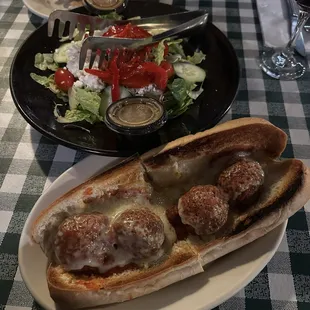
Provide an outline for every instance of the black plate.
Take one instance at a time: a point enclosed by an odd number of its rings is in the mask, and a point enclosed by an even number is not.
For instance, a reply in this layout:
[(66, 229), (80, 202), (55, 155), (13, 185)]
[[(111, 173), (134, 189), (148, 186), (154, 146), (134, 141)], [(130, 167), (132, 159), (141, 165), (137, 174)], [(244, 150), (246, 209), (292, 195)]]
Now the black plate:
[[(33, 81), (30, 77), (31, 71), (42, 75), (42, 72), (34, 67), (34, 57), (36, 53), (41, 52), (49, 53), (59, 46), (59, 42), (56, 37), (48, 38), (46, 23), (31, 34), (18, 51), (12, 63), (10, 79), (10, 87), (14, 101), (19, 111), (28, 123), (44, 135), (63, 145), (88, 152), (109, 156), (128, 156), (138, 152), (142, 152), (182, 136), (212, 127), (226, 114), (235, 98), (238, 89), (239, 79), (239, 65), (237, 57), (233, 48), (228, 40), (222, 32), (212, 24), (208, 23), (204, 30), (200, 33), (190, 38), (186, 47), (188, 52), (192, 52), (197, 48), (201, 49), (207, 56), (202, 66), (207, 70), (207, 78), (205, 82), (203, 93), (190, 108), (187, 112), (175, 119), (171, 120), (160, 130), (147, 136), (137, 137), (128, 137), (120, 135), (109, 130), (104, 123), (88, 126), (90, 133), (79, 129), (66, 129), (54, 119), (53, 113), (55, 98), (52, 92)], [(128, 7), (124, 13), (125, 17), (130, 17), (139, 15), (144, 17), (171, 13), (181, 11), (178, 8), (163, 4), (150, 2), (130, 1)]]

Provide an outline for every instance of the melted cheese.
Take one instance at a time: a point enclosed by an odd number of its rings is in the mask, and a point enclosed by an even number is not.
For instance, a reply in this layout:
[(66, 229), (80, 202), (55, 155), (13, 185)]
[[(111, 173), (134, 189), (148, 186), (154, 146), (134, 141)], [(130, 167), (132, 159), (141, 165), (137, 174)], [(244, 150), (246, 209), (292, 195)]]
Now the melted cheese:
[[(111, 222), (121, 213), (128, 209), (146, 207), (159, 216), (163, 223), (164, 227), (165, 240), (161, 250), (153, 256), (145, 259), (136, 260), (127, 252), (121, 249), (113, 251), (115, 259), (111, 264), (99, 265), (91, 256), (86, 260), (77, 261), (67, 267), (71, 269), (80, 269), (84, 266), (97, 267), (101, 273), (103, 273), (115, 267), (122, 267), (130, 263), (134, 263), (140, 266), (148, 267), (151, 264), (161, 259), (164, 255), (169, 253), (173, 245), (177, 240), (175, 230), (171, 225), (166, 215), (166, 210), (174, 205), (178, 204), (178, 199), (194, 185), (213, 184), (218, 174), (227, 164), (231, 160), (231, 156), (225, 156), (211, 162), (205, 158), (200, 158), (198, 167), (194, 165), (195, 160), (190, 159), (183, 160), (178, 163), (176, 158), (171, 157), (174, 162), (173, 167), (165, 168), (165, 174), (170, 169), (179, 173), (180, 181), (170, 186), (160, 186), (159, 191), (154, 190), (151, 197), (149, 199), (144, 196), (133, 197), (129, 198), (111, 197), (100, 202), (93, 204), (86, 205), (86, 212), (99, 211), (109, 217)], [(272, 186), (275, 181), (270, 172), (277, 171), (275, 178), (281, 177), (283, 170), (278, 167), (283, 164), (273, 161), (270, 163), (267, 158), (258, 154), (257, 156), (249, 156), (260, 162), (265, 170), (270, 170), (265, 179), (265, 186)], [(225, 227), (215, 234), (207, 236), (203, 236), (199, 238), (195, 236), (189, 236), (192, 243), (202, 242), (204, 244), (210, 241), (224, 236), (228, 230), (232, 228), (237, 216), (239, 216), (230, 210), (229, 219)], [(238, 153), (233, 155), (237, 157), (242, 157), (249, 154)]]
[(89, 212), (97, 211), (102, 213), (109, 217), (111, 222), (121, 213), (129, 209), (146, 207), (159, 216), (163, 223), (164, 227), (165, 240), (161, 250), (153, 256), (139, 260), (133, 260), (132, 256), (127, 253), (128, 252), (116, 250), (115, 255), (115, 262), (112, 264), (103, 266), (99, 266), (93, 261), (77, 262), (77, 267), (80, 267), (83, 263), (87, 263), (87, 266), (96, 267), (102, 272), (106, 271), (114, 267), (119, 266), (121, 267), (133, 262), (139, 265), (147, 266), (161, 258), (165, 253), (169, 252), (172, 246), (177, 240), (176, 234), (174, 229), (169, 222), (166, 216), (166, 208), (170, 206), (169, 199), (159, 194), (155, 194), (151, 202), (145, 197), (124, 198), (114, 197), (97, 204), (92, 205), (87, 208)]
[[(116, 267), (123, 267), (130, 263), (132, 260), (132, 255), (129, 253), (121, 249), (116, 249), (118, 250), (114, 250), (112, 254), (113, 254), (114, 260), (110, 263), (103, 264), (98, 262), (93, 256), (90, 256), (84, 259), (76, 259), (63, 267), (67, 270), (80, 270), (85, 266), (96, 268), (98, 268), (98, 269), (100, 273), (104, 273)], [(79, 254), (78, 252), (77, 255)]]

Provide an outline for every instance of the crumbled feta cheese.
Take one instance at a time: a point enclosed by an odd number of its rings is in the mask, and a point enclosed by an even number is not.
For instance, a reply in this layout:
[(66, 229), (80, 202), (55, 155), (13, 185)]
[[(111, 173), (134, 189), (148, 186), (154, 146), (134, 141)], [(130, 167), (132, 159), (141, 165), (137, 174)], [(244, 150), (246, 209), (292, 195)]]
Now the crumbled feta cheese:
[(79, 80), (78, 80), (74, 82), (74, 87), (82, 88), (83, 87), (83, 83)]
[(79, 80), (85, 87), (90, 89), (90, 90), (99, 92), (105, 88), (105, 85), (98, 77), (84, 72), (84, 73), (79, 76)]
[(67, 67), (70, 72), (77, 78), (78, 78), (80, 74), (79, 65), (79, 59), (81, 47), (81, 43), (79, 42), (74, 42), (68, 47), (67, 52), (67, 59), (68, 59), (67, 63)]
[(163, 94), (163, 92), (157, 88), (154, 84), (151, 84), (145, 87), (141, 88), (139, 88), (131, 89), (131, 92), (138, 96), (142, 96), (146, 94), (146, 93), (150, 93), (156, 96), (159, 96)]
[[(68, 60), (67, 65), (68, 70), (78, 79), (80, 83), (75, 82), (77, 87), (83, 87), (83, 86), (93, 91), (95, 91), (100, 92), (105, 86), (103, 82), (96, 76), (87, 73), (82, 70), (79, 70), (79, 59), (81, 47), (81, 42), (73, 42), (71, 46), (68, 48), (67, 52), (67, 56)], [(85, 62), (85, 68), (87, 65), (87, 58)], [(89, 58), (88, 61), (89, 63)]]

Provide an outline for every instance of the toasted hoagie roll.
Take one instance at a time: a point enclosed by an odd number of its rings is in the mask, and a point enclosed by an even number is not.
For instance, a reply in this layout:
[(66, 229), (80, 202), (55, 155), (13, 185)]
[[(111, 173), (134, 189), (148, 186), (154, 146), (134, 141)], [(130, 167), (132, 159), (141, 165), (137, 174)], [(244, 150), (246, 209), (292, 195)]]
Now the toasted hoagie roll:
[(259, 118), (245, 118), (227, 122), (203, 132), (181, 138), (132, 159), (93, 178), (73, 189), (45, 209), (33, 225), (33, 240), (39, 244), (49, 259), (47, 270), (47, 280), (51, 296), (55, 301), (67, 309), (89, 307), (124, 301), (148, 294), (203, 271), (204, 265), (243, 246), (264, 235), (282, 223), (300, 209), (310, 198), (310, 185), (309, 168), (297, 159), (279, 159), (286, 146), (287, 137), (284, 132), (267, 121)]

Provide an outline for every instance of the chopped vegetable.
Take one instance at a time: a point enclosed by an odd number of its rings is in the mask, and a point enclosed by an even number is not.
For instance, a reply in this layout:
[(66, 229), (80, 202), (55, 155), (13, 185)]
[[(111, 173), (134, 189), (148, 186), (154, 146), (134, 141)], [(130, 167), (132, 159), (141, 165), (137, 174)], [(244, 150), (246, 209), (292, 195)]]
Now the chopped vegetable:
[(181, 55), (182, 58), (186, 58), (186, 57), (185, 53), (181, 44), (182, 43), (182, 39), (177, 40), (168, 42), (167, 43), (169, 47), (169, 53), (172, 54), (177, 54)]
[(188, 82), (180, 78), (176, 78), (169, 86), (168, 84), (169, 91), (165, 93), (165, 103), (167, 111), (170, 117), (176, 117), (185, 112), (192, 103), (193, 103), (192, 92), (196, 87), (196, 84)]
[(204, 59), (205, 61), (206, 55), (201, 51), (197, 52), (195, 52), (193, 56), (187, 56), (187, 60), (193, 64), (200, 64)]
[(65, 116), (61, 116), (58, 112), (57, 105), (56, 105), (54, 110), (54, 114), (58, 122), (65, 123), (69, 123), (81, 121), (86, 121), (92, 124), (99, 121), (103, 121), (103, 117), (100, 115), (99, 111), (101, 103), (101, 96), (97, 92), (93, 92), (85, 89), (73, 86), (69, 93), (69, 98), (70, 110), (66, 110)]
[(193, 64), (184, 62), (178, 62), (173, 64), (174, 70), (177, 76), (178, 76), (191, 83), (202, 82), (203, 82), (206, 76), (206, 72), (201, 68)]
[(104, 36), (112, 37), (127, 38), (146, 38), (151, 36), (152, 35), (142, 28), (138, 26), (127, 23), (129, 24), (121, 25), (115, 25), (110, 27), (103, 35)]
[[(31, 77), (37, 82), (49, 89), (66, 102), (69, 98), (69, 107), (64, 116), (59, 114), (57, 105), (54, 112), (55, 116), (59, 122), (68, 123), (86, 121), (92, 124), (104, 120), (107, 107), (113, 102), (131, 95), (140, 96), (150, 96), (163, 101), (170, 117), (175, 117), (183, 113), (203, 91), (201, 84), (198, 88), (195, 83), (202, 83), (206, 76), (206, 71), (196, 65), (202, 62), (206, 56), (200, 51), (196, 51), (192, 56), (187, 56), (183, 50), (182, 39), (174, 40), (168, 38), (156, 43), (152, 43), (151, 33), (141, 27), (129, 22), (125, 24), (112, 26), (102, 35), (121, 38), (143, 38), (150, 41), (150, 44), (142, 47), (132, 45), (130, 49), (123, 48), (110, 51), (111, 55), (100, 64), (100, 68), (79, 70), (79, 59), (83, 38), (89, 36), (87, 32), (83, 35), (76, 29), (74, 33), (72, 42), (64, 43), (52, 54), (37, 54), (35, 58), (35, 66), (41, 70), (54, 70), (55, 74), (48, 76), (42, 76), (32, 73)], [(123, 17), (114, 12), (101, 16), (102, 18), (119, 20)], [(59, 68), (58, 64), (66, 64), (65, 68)], [(61, 41), (69, 40), (69, 37), (63, 37)], [(86, 63), (90, 60), (88, 56)], [(97, 54), (101, 54), (99, 49)]]
[[(107, 86), (109, 87), (106, 87), (102, 95), (101, 100), (101, 104), (99, 110), (99, 112), (101, 116), (105, 116), (106, 110), (111, 103), (113, 102), (111, 92), (111, 86)], [(131, 96), (130, 92), (127, 89), (127, 88), (120, 86), (120, 99), (126, 98)]]
[(123, 18), (123, 16), (118, 14), (116, 11), (113, 11), (107, 14), (103, 14), (98, 16), (104, 19), (122, 20)]
[(119, 100), (120, 98), (120, 90), (119, 86), (120, 80), (120, 74), (119, 69), (117, 65), (119, 50), (117, 50), (119, 49), (115, 50), (114, 55), (111, 61), (110, 68), (110, 69), (112, 76), (112, 91), (111, 89), (112, 94), (112, 98), (113, 102)]
[(47, 77), (45, 76), (41, 76), (34, 73), (30, 73), (31, 78), (38, 83), (48, 88), (49, 88), (50, 83), (53, 83), (54, 77), (54, 75), (53, 74)]
[(78, 88), (79, 87), (74, 86), (73, 87), (69, 89), (68, 93), (69, 101), (69, 106), (70, 110), (74, 110), (77, 109), (78, 103), (76, 97), (76, 92)]
[(194, 89), (195, 89), (196, 85), (193, 83), (189, 83), (187, 82), (183, 79), (178, 78), (174, 80), (171, 85), (168, 86), (172, 93), (175, 99), (180, 102), (184, 102), (187, 98), (188, 97), (188, 93)]
[(34, 73), (30, 73), (31, 78), (36, 82), (51, 90), (54, 94), (55, 93), (58, 98), (66, 102), (68, 101), (68, 97), (66, 93), (59, 89), (56, 85), (54, 81), (54, 74), (51, 75), (47, 77), (45, 76), (41, 76)]
[(155, 59), (155, 62), (159, 65), (165, 58), (168, 54), (168, 53), (174, 55), (178, 55), (179, 59), (184, 58), (182, 57), (186, 58), (183, 48), (181, 44), (182, 43), (182, 39), (174, 40), (169, 39), (171, 38), (167, 38), (154, 45), (152, 52), (153, 55)]
[(131, 76), (131, 77), (121, 81), (121, 84), (126, 87), (131, 88), (143, 88), (151, 84), (152, 84), (152, 79), (150, 75), (137, 73)]
[(165, 62), (160, 66), (153, 62), (145, 61), (144, 56), (140, 55), (135, 52), (125, 51), (118, 51), (116, 56), (114, 55), (111, 61), (106, 65), (104, 70), (92, 69), (85, 69), (86, 72), (97, 76), (107, 83), (112, 85), (112, 98), (120, 98), (117, 94), (117, 85), (121, 85), (132, 88), (142, 88), (151, 84), (156, 84), (159, 89), (163, 90), (167, 87), (168, 75), (172, 77), (173, 71), (172, 66)]
[(154, 76), (154, 82), (157, 86), (159, 89), (164, 90), (167, 86), (168, 77), (167, 73), (165, 69), (159, 66), (152, 62), (145, 62), (141, 64), (142, 69), (151, 74)]
[(67, 63), (68, 60), (67, 55), (67, 51), (72, 44), (70, 43), (64, 43), (57, 49), (55, 51), (53, 55), (54, 61), (58, 63)]
[(48, 69), (54, 71), (56, 71), (58, 68), (58, 64), (54, 62), (53, 55), (52, 53), (48, 54), (46, 53), (40, 54), (42, 53), (38, 53), (35, 55), (35, 59), (34, 66), (39, 69), (43, 71)]
[(75, 98), (77, 102), (77, 109), (80, 109), (88, 111), (98, 117), (99, 117), (99, 109), (101, 101), (101, 97), (100, 96), (97, 92), (93, 92), (82, 88), (76, 88), (75, 97)]
[(165, 41), (167, 40), (163, 40), (158, 43), (158, 44), (154, 46), (153, 51), (153, 55), (155, 59), (156, 64), (159, 65), (160, 65), (162, 61), (163, 61), (165, 56), (168, 54), (168, 50), (169, 48), (166, 42)]
[(174, 74), (174, 70), (173, 65), (166, 61), (162, 61), (160, 65), (162, 68), (166, 70), (168, 78), (169, 80)]
[(97, 69), (91, 69), (85, 68), (85, 72), (86, 72), (93, 75), (97, 76), (107, 83), (110, 84), (112, 84), (112, 76), (110, 71), (104, 71)]
[[(73, 34), (72, 39), (73, 37), (73, 41), (77, 41), (79, 39), (83, 36), (77, 28), (75, 28)], [(64, 36), (58, 41), (63, 42), (65, 42), (70, 40), (69, 37), (70, 36)]]
[(55, 83), (59, 89), (60, 89), (66, 92), (71, 88), (74, 83), (75, 80), (73, 75), (72, 74), (69, 70), (63, 68), (59, 68), (55, 73), (54, 78)]
[(54, 111), (54, 115), (59, 123), (71, 123), (75, 122), (86, 121), (92, 124), (93, 124), (98, 121), (98, 118), (93, 114), (87, 111), (79, 110), (68, 110), (66, 111), (65, 116), (61, 116), (58, 112), (57, 110), (57, 106), (55, 106)]
[(170, 64), (173, 64), (180, 61), (183, 61), (182, 56), (179, 54), (171, 54), (167, 56), (166, 59)]

